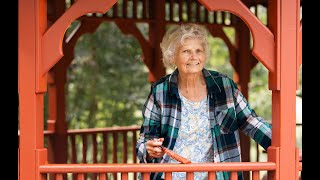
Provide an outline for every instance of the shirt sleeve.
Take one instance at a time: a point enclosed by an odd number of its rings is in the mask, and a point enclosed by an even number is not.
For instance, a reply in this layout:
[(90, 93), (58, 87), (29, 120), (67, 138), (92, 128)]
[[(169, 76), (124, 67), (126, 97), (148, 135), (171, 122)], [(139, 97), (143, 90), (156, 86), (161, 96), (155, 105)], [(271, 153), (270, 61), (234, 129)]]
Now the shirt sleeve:
[(160, 133), (160, 123), (161, 111), (158, 104), (156, 102), (153, 95), (152, 91), (151, 91), (144, 105), (142, 112), (143, 119), (143, 123), (140, 130), (140, 136), (137, 142), (136, 147), (136, 153), (140, 163), (148, 163), (152, 162), (152, 160), (148, 160), (147, 157), (146, 145), (145, 144), (148, 139), (153, 138), (158, 138)]
[(272, 131), (272, 126), (261, 117), (258, 116), (255, 112), (250, 106), (245, 98), (238, 88), (236, 87), (234, 90), (234, 96), (236, 100), (235, 104), (236, 114), (238, 122), (239, 129), (245, 134), (253, 139), (259, 144), (266, 150), (271, 145)]

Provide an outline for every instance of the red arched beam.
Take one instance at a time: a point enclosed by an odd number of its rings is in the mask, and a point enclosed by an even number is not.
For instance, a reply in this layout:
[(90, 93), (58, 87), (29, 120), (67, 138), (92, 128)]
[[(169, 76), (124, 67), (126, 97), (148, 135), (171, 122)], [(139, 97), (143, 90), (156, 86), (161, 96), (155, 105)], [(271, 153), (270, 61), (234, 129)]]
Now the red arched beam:
[(215, 0), (198, 0), (210, 11), (228, 11), (236, 15), (242, 19), (247, 25), (250, 29), (252, 33), (253, 41), (253, 45), (252, 54), (271, 72), (275, 72), (276, 66), (275, 68), (274, 47), (274, 36), (272, 32), (263, 24), (260, 21), (240, 0), (227, 1)]
[[(42, 56), (41, 60), (40, 65), (38, 65), (39, 70), (37, 76), (39, 78), (43, 77), (61, 58), (63, 56), (62, 45), (64, 34), (68, 27), (73, 21), (79, 17), (88, 13), (105, 13), (112, 6), (118, 1), (116, 0), (108, 0), (103, 1), (99, 0), (91, 0), (89, 4), (87, 0), (77, 0), (47, 31), (46, 31), (42, 38), (41, 44), (43, 49), (41, 50)], [(46, 82), (40, 82), (36, 81), (40, 84), (37, 85), (37, 91), (43, 91), (42, 87), (45, 88)]]
[(68, 58), (64, 58), (61, 62), (63, 69), (67, 70), (67, 69), (74, 58), (74, 48), (79, 37), (87, 33), (94, 33), (98, 27), (101, 23), (100, 21), (92, 21), (82, 20), (75, 28), (65, 40), (65, 45), (64, 43), (63, 52), (64, 50), (65, 54), (68, 54)]

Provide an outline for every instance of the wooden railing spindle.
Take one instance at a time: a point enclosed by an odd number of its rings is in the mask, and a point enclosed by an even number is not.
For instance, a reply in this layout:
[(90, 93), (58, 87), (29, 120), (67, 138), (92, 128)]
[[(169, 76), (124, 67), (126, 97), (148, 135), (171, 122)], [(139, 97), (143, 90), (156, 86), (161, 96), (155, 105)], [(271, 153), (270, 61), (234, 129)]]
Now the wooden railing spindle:
[(147, 15), (147, 8), (148, 10), (147, 4), (147, 0), (143, 0), (143, 11), (142, 9), (143, 13), (143, 19), (147, 19), (148, 18)]
[(260, 171), (253, 171), (252, 174), (252, 180), (259, 180), (260, 178)]
[(128, 150), (127, 135), (127, 131), (125, 131), (122, 133), (123, 137), (123, 158), (122, 162), (125, 163), (127, 163), (128, 156), (127, 152), (128, 153), (127, 149)]
[(127, 14), (128, 0), (123, 0), (122, 9), (122, 17), (127, 18)]
[(236, 171), (232, 171), (230, 176), (230, 180), (238, 180), (238, 172)]
[(209, 172), (208, 173), (208, 180), (216, 180), (216, 173), (211, 171)]
[(132, 8), (133, 16), (134, 19), (137, 19), (137, 8), (138, 4), (137, 1), (139, 0), (133, 0)]
[(168, 180), (172, 180), (172, 173), (170, 172), (165, 172), (165, 179)]
[(58, 173), (57, 175), (56, 173), (56, 178), (54, 179), (59, 180), (63, 180), (63, 174)]
[[(112, 134), (113, 138), (113, 152), (112, 150), (113, 154), (113, 161), (111, 162), (116, 163), (118, 162), (117, 157), (117, 146), (118, 142), (117, 135), (114, 131)], [(113, 178), (116, 180), (117, 178), (117, 173), (113, 173)]]

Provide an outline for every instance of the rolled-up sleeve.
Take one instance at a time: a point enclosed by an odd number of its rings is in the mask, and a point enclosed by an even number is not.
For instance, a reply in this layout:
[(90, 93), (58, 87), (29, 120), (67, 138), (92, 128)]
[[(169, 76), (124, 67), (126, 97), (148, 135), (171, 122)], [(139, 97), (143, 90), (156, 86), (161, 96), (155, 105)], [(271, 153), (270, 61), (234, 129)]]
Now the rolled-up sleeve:
[(235, 104), (237, 120), (239, 128), (245, 134), (253, 139), (259, 144), (266, 150), (271, 145), (272, 131), (272, 126), (261, 117), (257, 116), (255, 112), (250, 106), (245, 98), (238, 88), (234, 88), (234, 96), (236, 100)]

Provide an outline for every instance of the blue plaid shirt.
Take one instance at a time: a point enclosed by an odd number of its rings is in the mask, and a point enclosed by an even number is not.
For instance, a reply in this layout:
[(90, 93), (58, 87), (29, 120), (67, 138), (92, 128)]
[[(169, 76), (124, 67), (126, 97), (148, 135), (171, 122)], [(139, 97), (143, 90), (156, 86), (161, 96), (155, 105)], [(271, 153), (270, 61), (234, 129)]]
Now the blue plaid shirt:
[[(267, 123), (264, 119), (256, 115), (255, 111), (251, 109), (245, 98), (239, 90), (235, 82), (227, 76), (215, 71), (208, 70), (204, 68), (202, 71), (206, 81), (209, 103), (209, 122), (213, 141), (212, 146), (214, 153), (214, 162), (241, 162), (240, 147), (240, 141), (239, 130), (253, 139), (266, 150), (271, 144), (271, 125)], [(164, 137), (163, 146), (173, 150), (178, 134), (179, 129), (181, 122), (181, 101), (178, 92), (178, 70), (176, 69), (173, 73), (164, 77), (152, 84), (150, 92), (146, 101), (142, 112), (144, 121), (141, 127), (140, 133), (140, 137), (136, 145), (136, 153), (141, 163), (167, 163), (170, 157), (166, 154), (160, 158), (155, 158), (150, 161), (147, 160), (147, 153), (145, 144), (148, 139)], [(230, 172), (217, 172), (217, 180), (230, 179)], [(162, 173), (151, 173), (150, 179), (160, 179)], [(238, 172), (238, 179), (242, 179), (242, 172)]]

